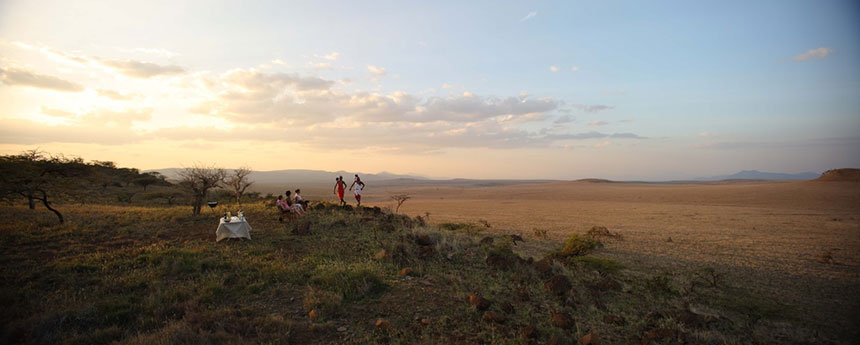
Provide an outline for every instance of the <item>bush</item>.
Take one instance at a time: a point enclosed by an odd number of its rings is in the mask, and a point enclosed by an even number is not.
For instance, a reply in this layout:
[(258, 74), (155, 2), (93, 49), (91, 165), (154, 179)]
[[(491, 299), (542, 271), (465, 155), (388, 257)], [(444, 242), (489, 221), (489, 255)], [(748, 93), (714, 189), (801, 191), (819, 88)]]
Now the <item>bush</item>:
[(572, 234), (566, 242), (561, 252), (561, 255), (566, 256), (581, 256), (586, 255), (599, 246), (601, 246), (600, 242), (592, 238), (578, 235), (579, 234)]
[(343, 296), (340, 294), (310, 287), (308, 289), (304, 296), (303, 305), (305, 311), (315, 310), (316, 313), (323, 315), (336, 315), (340, 312)]
[(310, 278), (310, 283), (323, 289), (341, 294), (344, 300), (353, 301), (376, 295), (384, 291), (386, 287), (381, 277), (368, 268), (360, 267), (365, 265), (350, 265), (336, 264), (326, 265), (324, 264), (317, 267), (318, 272)]

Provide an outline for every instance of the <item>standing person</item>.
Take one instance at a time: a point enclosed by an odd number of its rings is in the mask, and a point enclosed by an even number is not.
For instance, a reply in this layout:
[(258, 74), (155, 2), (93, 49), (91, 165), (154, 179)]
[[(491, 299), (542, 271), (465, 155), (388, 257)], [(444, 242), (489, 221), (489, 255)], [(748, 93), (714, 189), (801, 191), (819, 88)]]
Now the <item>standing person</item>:
[(354, 189), (354, 196), (357, 201), (357, 206), (360, 206), (361, 200), (361, 192), (363, 189), (365, 185), (360, 179), (360, 177), (356, 173), (354, 181), (350, 187), (350, 191)]
[(343, 182), (343, 180), (342, 176), (336, 178), (336, 184), (334, 188), (334, 190), (338, 197), (340, 201), (340, 205), (343, 206), (347, 203), (343, 200), (344, 196), (345, 187), (345, 182)]

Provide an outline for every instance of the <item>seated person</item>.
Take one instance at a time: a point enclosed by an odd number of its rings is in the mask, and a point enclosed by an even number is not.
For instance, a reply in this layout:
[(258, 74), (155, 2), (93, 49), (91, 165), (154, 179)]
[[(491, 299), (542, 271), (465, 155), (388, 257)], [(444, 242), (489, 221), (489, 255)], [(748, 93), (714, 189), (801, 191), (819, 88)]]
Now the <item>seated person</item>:
[(304, 214), (304, 211), (301, 204), (295, 203), (293, 203), (290, 190), (286, 190), (286, 197), (285, 199), (287, 204), (296, 215), (300, 216)]
[(292, 209), (287, 202), (284, 201), (284, 199), (283, 195), (279, 195), (277, 200), (276, 203), (279, 213), (279, 222), (283, 222), (284, 218), (284, 215), (288, 215), (288, 217)]
[(303, 199), (303, 198), (300, 194), (301, 190), (296, 188), (295, 193), (295, 202), (300, 205), (302, 206), (303, 210), (307, 208), (309, 203), (308, 201)]

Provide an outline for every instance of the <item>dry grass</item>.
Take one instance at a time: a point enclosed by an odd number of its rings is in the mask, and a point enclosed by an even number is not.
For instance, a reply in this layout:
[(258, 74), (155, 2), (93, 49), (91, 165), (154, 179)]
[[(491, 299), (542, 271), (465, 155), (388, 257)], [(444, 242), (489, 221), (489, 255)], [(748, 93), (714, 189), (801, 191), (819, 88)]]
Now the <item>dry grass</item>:
[[(853, 329), (857, 323), (860, 301), (855, 297), (860, 293), (860, 183), (830, 182), (667, 184), (565, 182), (481, 188), (447, 188), (443, 187), (398, 189), (415, 197), (401, 208), (401, 213), (415, 215), (431, 212), (433, 224), (452, 222), (469, 223), (483, 218), (494, 225), (487, 232), (518, 233), (533, 239), (522, 248), (528, 253), (540, 253), (574, 233), (583, 233), (594, 226), (605, 226), (612, 232), (623, 236), (624, 240), (610, 242), (600, 254), (648, 270), (692, 271), (705, 267), (713, 267), (750, 289), (775, 297), (776, 301), (789, 307), (799, 322), (810, 323), (831, 329)], [(547, 240), (535, 236), (535, 228), (546, 232)]]

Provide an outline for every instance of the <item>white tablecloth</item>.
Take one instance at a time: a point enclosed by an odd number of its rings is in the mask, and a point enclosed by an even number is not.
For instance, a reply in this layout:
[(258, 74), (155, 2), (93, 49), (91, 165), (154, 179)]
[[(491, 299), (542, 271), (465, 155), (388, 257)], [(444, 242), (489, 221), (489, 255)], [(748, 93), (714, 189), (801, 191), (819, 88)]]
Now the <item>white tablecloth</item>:
[(219, 225), (216, 231), (216, 242), (228, 238), (244, 238), (251, 239), (250, 234), (251, 228), (246, 219), (233, 216), (229, 222), (225, 222), (225, 219), (221, 216)]

